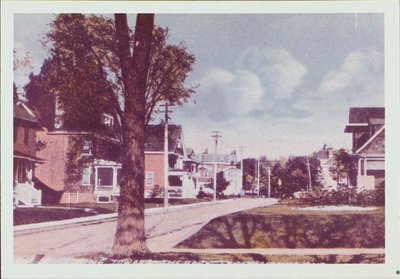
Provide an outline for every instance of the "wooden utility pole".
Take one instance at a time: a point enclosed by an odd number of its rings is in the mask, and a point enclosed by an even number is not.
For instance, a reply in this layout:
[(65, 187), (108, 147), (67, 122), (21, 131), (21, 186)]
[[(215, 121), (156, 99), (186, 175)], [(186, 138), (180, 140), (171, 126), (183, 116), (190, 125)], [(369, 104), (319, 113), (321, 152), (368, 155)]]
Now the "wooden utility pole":
[(308, 186), (308, 191), (311, 191), (312, 190), (311, 177), (310, 165), (308, 157), (307, 159), (308, 175), (308, 183), (309, 181)]
[(213, 131), (211, 137), (214, 138), (215, 142), (214, 162), (214, 180), (213, 185), (214, 191), (213, 196), (213, 200), (216, 201), (217, 182), (217, 161), (216, 163), (217, 157), (217, 150), (218, 138), (222, 137), (219, 131)]
[(270, 186), (271, 174), (271, 170), (269, 166), (268, 166), (267, 170), (268, 172), (268, 198), (272, 197), (271, 196), (270, 193), (271, 189)]
[(160, 106), (164, 107), (164, 110), (159, 112), (164, 113), (164, 207), (166, 208), (168, 207), (169, 191), (169, 152), (168, 131), (168, 121), (170, 118), (168, 113), (173, 112), (167, 108), (170, 106), (166, 103)]
[(244, 147), (243, 146), (239, 146), (238, 148), (240, 152), (241, 157), (240, 168), (240, 179), (241, 191), (243, 191), (243, 151)]
[(258, 158), (257, 161), (257, 196), (260, 196), (260, 158)]

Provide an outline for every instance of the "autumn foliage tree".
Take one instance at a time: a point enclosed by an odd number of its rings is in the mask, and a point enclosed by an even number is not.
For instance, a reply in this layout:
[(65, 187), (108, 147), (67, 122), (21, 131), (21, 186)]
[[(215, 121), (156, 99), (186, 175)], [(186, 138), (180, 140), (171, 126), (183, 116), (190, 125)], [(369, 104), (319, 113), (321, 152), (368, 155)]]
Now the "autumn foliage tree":
[[(55, 104), (59, 113), (63, 129), (90, 131), (101, 134), (104, 130), (100, 120), (103, 113), (112, 114), (118, 127), (122, 125), (124, 116), (124, 96), (125, 88), (118, 57), (115, 23), (111, 18), (95, 15), (71, 14), (59, 14), (50, 25), (51, 29), (44, 37), (44, 44), (49, 50), (49, 57), (45, 62), (39, 75), (40, 83), (35, 75), (31, 75), (31, 83), (36, 83), (36, 92), (28, 95), (36, 95), (33, 99), (40, 99), (37, 95), (52, 93), (56, 98)], [(165, 101), (172, 105), (181, 105), (189, 100), (190, 96), (195, 92), (195, 87), (187, 87), (184, 83), (193, 66), (195, 59), (193, 55), (188, 52), (184, 43), (173, 45), (168, 44), (169, 29), (154, 26), (150, 50), (150, 57), (149, 72), (146, 83), (145, 106), (145, 113), (146, 125), (150, 123), (153, 119), (159, 105)], [(135, 32), (128, 28), (130, 48), (134, 50)], [(116, 128), (114, 136), (122, 141), (122, 130)], [(47, 113), (51, 110), (39, 111), (47, 118)], [(29, 87), (26, 91), (33, 91)], [(42, 106), (38, 106), (40, 110)]]
[[(113, 115), (116, 128), (111, 136), (121, 143), (120, 157), (122, 165), (120, 198), (117, 229), (112, 253), (117, 256), (126, 256), (147, 251), (144, 232), (144, 148), (147, 125), (151, 122), (160, 104), (166, 102), (172, 105), (180, 105), (188, 101), (195, 88), (185, 86), (184, 82), (191, 71), (195, 60), (194, 56), (188, 52), (184, 43), (173, 45), (168, 44), (168, 29), (153, 26), (153, 15), (138, 15), (134, 32), (128, 26), (126, 15), (115, 15), (115, 20), (103, 16), (76, 14), (59, 14), (50, 25), (50, 30), (45, 36), (44, 44), (48, 47), (49, 55), (38, 76), (31, 75), (31, 84), (26, 87), (32, 100), (40, 101), (46, 97), (42, 94), (53, 94), (55, 100), (49, 99), (49, 103), (56, 107), (56, 114), (60, 116), (62, 129), (77, 131), (86, 131), (102, 135), (110, 136), (101, 121), (102, 113)], [(53, 111), (47, 108), (40, 113), (53, 115)]]

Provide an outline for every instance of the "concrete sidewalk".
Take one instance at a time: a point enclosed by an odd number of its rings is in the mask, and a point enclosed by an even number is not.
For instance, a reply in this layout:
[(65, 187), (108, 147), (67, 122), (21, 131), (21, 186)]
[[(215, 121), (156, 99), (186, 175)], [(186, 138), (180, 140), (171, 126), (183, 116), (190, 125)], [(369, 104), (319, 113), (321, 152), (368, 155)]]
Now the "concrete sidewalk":
[(285, 248), (261, 248), (239, 249), (188, 249), (185, 248), (181, 249), (170, 249), (161, 252), (175, 252), (182, 253), (186, 252), (191, 253), (216, 254), (247, 254), (252, 253), (264, 255), (333, 255), (348, 255), (371, 254), (385, 254), (385, 248), (293, 248), (289, 249)]
[[(110, 253), (113, 244), (116, 227), (116, 218), (110, 218), (105, 220), (97, 220), (84, 223), (80, 223), (35, 230), (22, 231), (14, 233), (14, 260), (27, 263), (35, 263), (44, 261), (48, 258), (58, 259), (61, 262), (66, 262), (62, 259), (69, 259), (82, 256), (99, 253)], [(260, 199), (240, 199), (209, 204), (202, 206), (180, 207), (179, 210), (171, 210), (160, 212), (160, 214), (146, 214), (145, 225), (147, 245), (150, 250), (154, 252), (172, 249), (178, 243), (182, 241), (197, 231), (212, 219), (224, 215), (243, 210), (271, 205), (277, 202), (275, 199)]]
[[(93, 223), (104, 222), (109, 222), (117, 220), (118, 214), (116, 213), (109, 213), (107, 214), (102, 214), (91, 216), (68, 219), (55, 221), (36, 223), (14, 226), (14, 236), (18, 235), (34, 233), (41, 231), (47, 231), (75, 226), (85, 225)], [(199, 207), (206, 206), (210, 206), (220, 204), (227, 203), (235, 201), (235, 199), (228, 199), (226, 200), (221, 200), (206, 202), (202, 202), (190, 204), (176, 205), (171, 205), (168, 207), (163, 207), (151, 208), (145, 209), (145, 216), (160, 214), (171, 212), (178, 211), (186, 209)], [(65, 207), (61, 207), (59, 208), (66, 209)]]

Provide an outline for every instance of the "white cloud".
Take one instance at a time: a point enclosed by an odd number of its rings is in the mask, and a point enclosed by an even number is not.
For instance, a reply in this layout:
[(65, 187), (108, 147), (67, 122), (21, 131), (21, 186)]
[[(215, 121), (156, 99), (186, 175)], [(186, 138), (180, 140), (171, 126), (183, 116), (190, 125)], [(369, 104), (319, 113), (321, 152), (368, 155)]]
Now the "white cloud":
[[(343, 63), (339, 69), (328, 73), (323, 78), (318, 90), (319, 92), (324, 93), (339, 92), (345, 90), (358, 89), (358, 92), (353, 92), (358, 94), (362, 93), (369, 92), (370, 85), (374, 85), (376, 80), (380, 78), (383, 74), (384, 65), (383, 64), (383, 54), (372, 48), (364, 48), (350, 53), (345, 59)], [(376, 94), (381, 92), (375, 92)]]
[(287, 98), (292, 96), (295, 90), (301, 83), (307, 72), (306, 67), (292, 56), (286, 49), (266, 48), (251, 48), (244, 53), (240, 58), (238, 64), (239, 68), (251, 71), (259, 75), (262, 81), (264, 88), (271, 94), (273, 94), (277, 97)]
[(302, 111), (294, 108), (292, 98), (298, 86), (300, 86), (307, 71), (306, 67), (298, 61), (287, 51), (283, 49), (261, 48), (252, 48), (240, 54), (235, 69), (229, 70), (218, 68), (210, 68), (204, 76), (199, 81), (200, 87), (196, 96), (197, 105), (192, 108), (197, 111), (196, 118), (200, 115), (206, 116), (210, 119), (220, 121), (224, 121), (240, 117), (255, 116), (259, 117), (266, 114), (269, 114), (276, 117), (287, 117), (291, 118), (302, 117), (307, 114)]

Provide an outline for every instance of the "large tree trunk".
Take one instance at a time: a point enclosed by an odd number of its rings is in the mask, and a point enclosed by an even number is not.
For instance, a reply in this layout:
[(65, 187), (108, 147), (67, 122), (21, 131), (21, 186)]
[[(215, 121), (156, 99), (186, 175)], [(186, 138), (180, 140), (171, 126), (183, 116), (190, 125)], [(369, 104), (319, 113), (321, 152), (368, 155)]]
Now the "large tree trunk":
[(129, 32), (126, 14), (115, 14), (115, 19), (117, 42), (117, 47), (124, 85), (124, 109), (122, 155), (122, 175), (120, 183), (120, 196), (118, 212), (118, 221), (114, 244), (112, 250), (113, 255), (118, 257), (129, 256), (140, 253), (144, 253), (148, 251), (145, 241), (144, 220), (144, 157), (145, 135), (145, 97), (146, 83), (149, 63), (150, 47), (154, 22), (154, 14), (138, 14), (136, 22), (134, 51), (133, 58), (130, 51), (129, 38)]

